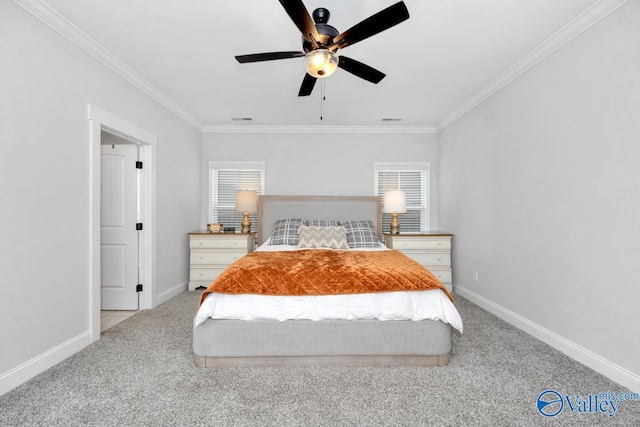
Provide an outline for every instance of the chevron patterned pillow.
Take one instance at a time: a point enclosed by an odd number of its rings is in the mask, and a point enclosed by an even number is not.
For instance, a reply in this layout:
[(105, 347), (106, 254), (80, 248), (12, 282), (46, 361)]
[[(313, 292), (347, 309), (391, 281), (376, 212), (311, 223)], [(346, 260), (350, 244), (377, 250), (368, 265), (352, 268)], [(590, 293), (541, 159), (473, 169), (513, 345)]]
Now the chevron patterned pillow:
[(321, 248), (344, 249), (350, 249), (347, 240), (346, 229), (342, 226), (328, 226), (324, 227), (320, 226), (301, 226), (299, 229), (298, 248)]

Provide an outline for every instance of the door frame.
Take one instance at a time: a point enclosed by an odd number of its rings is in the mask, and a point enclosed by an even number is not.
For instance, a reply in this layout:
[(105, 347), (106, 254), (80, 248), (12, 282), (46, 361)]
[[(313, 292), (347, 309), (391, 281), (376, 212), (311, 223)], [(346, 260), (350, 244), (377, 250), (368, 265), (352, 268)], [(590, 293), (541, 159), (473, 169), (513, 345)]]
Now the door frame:
[(141, 207), (144, 230), (140, 239), (140, 280), (144, 287), (140, 297), (140, 309), (149, 309), (153, 307), (156, 277), (156, 231), (155, 227), (156, 213), (156, 174), (155, 170), (157, 145), (157, 137), (151, 133), (120, 118), (102, 110), (94, 105), (89, 104), (88, 109), (90, 154), (89, 171), (90, 198), (89, 249), (89, 305), (91, 341), (97, 341), (100, 337), (100, 300), (101, 296), (100, 277), (100, 258), (101, 166), (101, 133), (104, 131), (133, 142), (139, 145), (140, 159), (144, 165), (145, 173), (141, 175)]

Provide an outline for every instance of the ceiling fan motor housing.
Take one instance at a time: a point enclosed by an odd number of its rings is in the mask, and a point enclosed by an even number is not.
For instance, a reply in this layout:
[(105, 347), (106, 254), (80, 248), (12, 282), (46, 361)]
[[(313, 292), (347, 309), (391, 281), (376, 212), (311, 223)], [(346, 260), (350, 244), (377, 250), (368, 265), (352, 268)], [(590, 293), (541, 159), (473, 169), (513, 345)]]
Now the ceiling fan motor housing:
[[(321, 48), (325, 48), (333, 43), (333, 39), (339, 35), (338, 30), (334, 27), (327, 24), (331, 13), (325, 8), (318, 8), (314, 10), (312, 15), (315, 23), (316, 30), (320, 38), (319, 43)], [(303, 50), (307, 53), (315, 49), (313, 44), (302, 37), (303, 45)], [(337, 52), (337, 49), (333, 50)]]

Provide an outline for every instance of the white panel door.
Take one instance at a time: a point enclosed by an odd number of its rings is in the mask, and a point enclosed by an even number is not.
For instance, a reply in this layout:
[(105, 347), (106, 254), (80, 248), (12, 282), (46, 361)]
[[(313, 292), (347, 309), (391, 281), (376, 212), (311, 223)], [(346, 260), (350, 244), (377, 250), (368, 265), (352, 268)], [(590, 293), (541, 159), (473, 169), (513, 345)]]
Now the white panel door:
[(138, 310), (138, 296), (136, 289), (138, 278), (138, 233), (136, 226), (138, 216), (137, 201), (137, 172), (135, 165), (137, 158), (137, 145), (103, 145), (102, 149), (101, 162), (101, 310)]

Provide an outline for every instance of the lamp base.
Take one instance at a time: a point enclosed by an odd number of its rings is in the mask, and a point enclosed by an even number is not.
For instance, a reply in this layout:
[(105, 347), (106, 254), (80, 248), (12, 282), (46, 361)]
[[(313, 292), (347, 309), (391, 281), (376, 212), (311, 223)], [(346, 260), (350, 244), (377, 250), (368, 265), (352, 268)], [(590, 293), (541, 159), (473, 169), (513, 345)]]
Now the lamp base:
[(250, 233), (251, 231), (251, 222), (249, 218), (249, 212), (245, 210), (243, 219), (241, 223), (242, 228), (241, 231), (243, 233)]
[(394, 235), (400, 234), (400, 224), (397, 218), (397, 213), (393, 211), (392, 215), (392, 219), (390, 225), (390, 234), (396, 234)]

